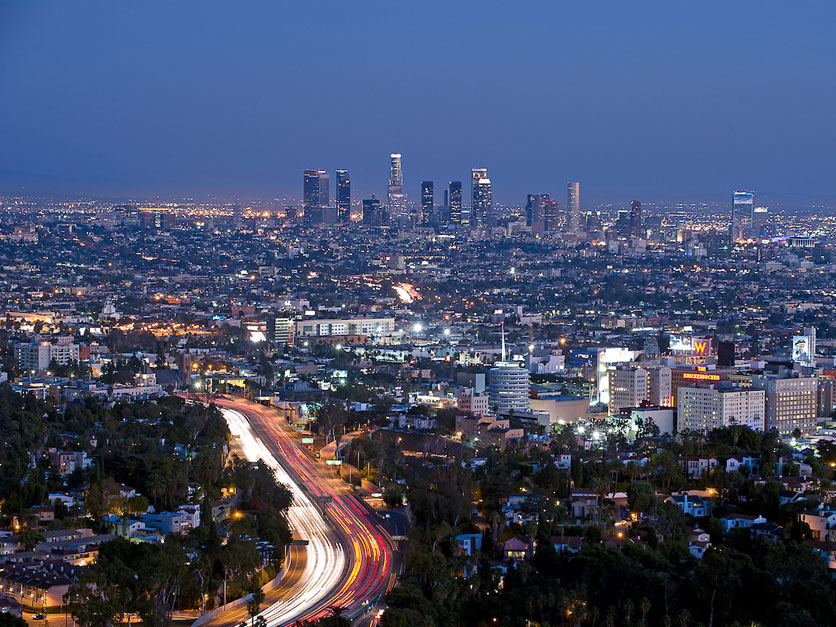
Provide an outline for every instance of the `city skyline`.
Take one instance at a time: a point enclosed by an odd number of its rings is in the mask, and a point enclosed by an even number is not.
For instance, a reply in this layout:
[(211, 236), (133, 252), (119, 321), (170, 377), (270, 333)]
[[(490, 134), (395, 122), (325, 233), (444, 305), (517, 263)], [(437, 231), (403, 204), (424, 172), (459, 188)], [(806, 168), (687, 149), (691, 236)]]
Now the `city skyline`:
[[(672, 8), (611, 6), (604, 13), (590, 7), (537, 6), (538, 17), (489, 5), (480, 13), (481, 28), (466, 27), (467, 6), (386, 7), (332, 6), (319, 22), (325, 45), (305, 49), (305, 8), (254, 5), (228, 16), (220, 4), (206, 3), (202, 12), (147, 4), (142, 11), (120, 11), (105, 4), (84, 1), (69, 8), (7, 3), (0, 11), (4, 64), (0, 76), (6, 94), (0, 126), (5, 140), (0, 152), (0, 188), (3, 192), (267, 198), (296, 193), (296, 171), (312, 163), (331, 171), (344, 166), (352, 172), (355, 197), (384, 196), (380, 175), (388, 152), (399, 150), (410, 159), (404, 186), (414, 196), (421, 180), (460, 180), (475, 164), (490, 168), (495, 203), (522, 202), (531, 190), (557, 189), (565, 180), (582, 180), (591, 194), (641, 197), (653, 192), (692, 197), (738, 189), (832, 197), (828, 156), (834, 130), (829, 121), (836, 90), (824, 77), (835, 45), (825, 30), (836, 8), (820, 2), (801, 10), (751, 11), (764, 3), (736, 3), (715, 13)], [(358, 85), (383, 75), (397, 76), (399, 90), (381, 90), (370, 106)], [(326, 62), (337, 53), (347, 70), (327, 81), (303, 68)], [(489, 86), (494, 96), (475, 106), (470, 99), (443, 98), (445, 83), (457, 94)], [(484, 73), (467, 74), (471, 51), (483, 56)], [(212, 50), (198, 44), (207, 35), (219, 41)], [(552, 47), (550, 33), (571, 22)], [(299, 46), (308, 54), (304, 64), (294, 64)], [(536, 81), (536, 97), (518, 97)], [(506, 45), (493, 50), (489, 42), (501, 35)], [(781, 83), (774, 82), (772, 67), (781, 68)], [(799, 97), (815, 88), (813, 102)], [(437, 46), (425, 45), (432, 34)]]

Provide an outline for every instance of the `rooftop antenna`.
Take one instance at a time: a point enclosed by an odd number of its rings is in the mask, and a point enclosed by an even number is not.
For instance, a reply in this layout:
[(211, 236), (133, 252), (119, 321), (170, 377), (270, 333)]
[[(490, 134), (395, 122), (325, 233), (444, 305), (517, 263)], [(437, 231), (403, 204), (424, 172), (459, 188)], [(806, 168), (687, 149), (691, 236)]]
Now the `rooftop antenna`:
[(506, 360), (506, 348), (504, 330), (504, 319), (501, 323), (501, 349), (502, 361), (505, 362)]

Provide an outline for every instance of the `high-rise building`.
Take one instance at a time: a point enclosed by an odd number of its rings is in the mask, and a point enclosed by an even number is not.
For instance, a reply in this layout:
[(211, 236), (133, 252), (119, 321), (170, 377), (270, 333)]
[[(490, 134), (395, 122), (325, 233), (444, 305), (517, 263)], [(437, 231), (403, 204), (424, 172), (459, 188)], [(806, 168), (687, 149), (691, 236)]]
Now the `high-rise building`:
[(303, 206), (304, 220), (306, 224), (317, 224), (322, 222), (323, 218), (323, 213), (322, 208), (328, 206), (329, 202), (329, 196), (330, 178), (326, 171), (322, 170), (306, 169), (303, 174)]
[(671, 405), (671, 371), (670, 367), (650, 364), (646, 367), (628, 363), (617, 366), (607, 372), (609, 387), (609, 398), (608, 407), (610, 414), (620, 413), (623, 409), (639, 407), (644, 402), (657, 406), (666, 407)]
[(718, 345), (717, 358), (717, 366), (720, 368), (729, 368), (735, 366), (735, 345), (733, 341), (720, 341)]
[(487, 175), (487, 168), (472, 168), (472, 191), (471, 214), (471, 226), (478, 227), (486, 224), (492, 208), (492, 195), (491, 182)]
[(584, 229), (587, 233), (596, 234), (600, 232), (602, 228), (602, 220), (600, 211), (588, 211), (586, 215), (586, 222)]
[(790, 436), (796, 428), (802, 433), (814, 432), (816, 427), (817, 395), (817, 377), (796, 377), (789, 373), (780, 373), (776, 375), (766, 374), (752, 376), (752, 386), (766, 389), (766, 411), (765, 430), (776, 428), (781, 436)]
[(520, 363), (513, 361), (499, 361), (488, 372), (488, 384), (487, 389), (491, 407), (497, 415), (506, 415), (512, 412), (518, 415), (529, 412), (530, 384), (530, 374), (528, 370), (522, 367)]
[(453, 225), (458, 226), (462, 224), (462, 181), (449, 181), (449, 197), (450, 221)]
[(365, 199), (362, 201), (363, 213), (362, 219), (364, 224), (372, 226), (382, 226), (386, 220), (381, 205), (380, 200), (376, 198), (373, 193), (371, 199)]
[(339, 168), (336, 172), (336, 192), (337, 214), (337, 221), (344, 224), (350, 222), (351, 185), (348, 170)]
[(294, 341), (294, 333), (296, 324), (294, 318), (290, 317), (272, 317), (267, 319), (267, 337), (268, 341), (281, 345), (292, 345)]
[(643, 401), (647, 400), (648, 386), (647, 371), (643, 368), (624, 364), (608, 371), (609, 383), (609, 415), (620, 413), (622, 409), (638, 407)]
[(67, 365), (79, 361), (80, 349), (78, 344), (70, 343), (60, 343), (53, 344), (47, 341), (42, 341), (38, 343), (20, 343), (15, 346), (15, 359), (18, 369), (29, 371), (46, 371), (53, 360), (60, 365)]
[(679, 389), (677, 403), (678, 431), (697, 431), (705, 433), (714, 429), (732, 426), (745, 426), (758, 431), (763, 431), (765, 426), (765, 393), (763, 389), (745, 389), (733, 387), (729, 384), (705, 384), (698, 386), (683, 387)]
[(731, 230), (731, 238), (732, 242), (748, 239), (754, 236), (752, 230), (753, 225), (754, 203), (754, 192), (750, 191), (735, 191), (733, 194), (733, 200)]
[(615, 226), (615, 230), (620, 237), (629, 237), (631, 230), (630, 212), (626, 210), (619, 210), (618, 212)]
[(580, 229), (580, 201), (579, 182), (568, 182), (568, 199), (567, 203), (568, 219), (568, 232), (577, 233)]
[(526, 220), (526, 224), (529, 228), (534, 223), (537, 217), (536, 213), (537, 209), (536, 205), (538, 196), (537, 194), (527, 194), (527, 198), (525, 210)]
[(388, 191), (388, 209), (391, 219), (397, 221), (401, 218), (406, 216), (407, 210), (406, 196), (403, 190), (402, 154), (394, 153), (390, 155), (390, 167)]
[(642, 210), (640, 201), (634, 200), (631, 202), (630, 217), (630, 229), (632, 237), (643, 237), (642, 230), (643, 225), (642, 218)]
[(768, 207), (755, 207), (753, 211), (752, 230), (753, 236), (756, 238), (763, 236), (768, 220)]
[(427, 225), (432, 219), (434, 207), (434, 186), (433, 181), (421, 181), (421, 223)]
[(526, 220), (527, 224), (531, 229), (532, 233), (541, 233), (545, 231), (553, 231), (557, 230), (559, 217), (559, 210), (558, 201), (551, 199), (550, 194), (544, 193), (539, 194), (530, 194), (527, 196), (526, 213)]
[(551, 199), (549, 194), (541, 194), (540, 197), (541, 215), (543, 219), (545, 231), (556, 231), (558, 227), (559, 217), (559, 204), (557, 200)]

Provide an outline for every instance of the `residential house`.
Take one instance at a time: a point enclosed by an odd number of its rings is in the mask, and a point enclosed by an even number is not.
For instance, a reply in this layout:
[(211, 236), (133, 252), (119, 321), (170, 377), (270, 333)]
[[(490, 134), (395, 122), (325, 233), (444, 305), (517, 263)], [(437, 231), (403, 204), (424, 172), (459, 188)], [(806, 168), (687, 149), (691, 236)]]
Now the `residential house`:
[(583, 536), (552, 536), (550, 539), (555, 549), (559, 553), (576, 553), (580, 550), (583, 540)]
[(820, 511), (805, 511), (800, 514), (800, 520), (808, 524), (810, 528), (813, 540), (826, 541), (836, 541), (836, 511), (830, 510), (822, 510)]
[(514, 536), (503, 543), (503, 561), (530, 560), (534, 552), (535, 544), (534, 540), (526, 536)]
[(666, 502), (671, 502), (678, 506), (684, 513), (698, 518), (710, 515), (710, 505), (708, 501), (699, 496), (695, 496), (684, 493), (685, 494), (672, 495), (666, 499)]
[(570, 503), (572, 516), (577, 519), (587, 519), (597, 514), (599, 506), (598, 499), (598, 495), (590, 490), (581, 488), (573, 488), (571, 492)]
[(718, 460), (713, 457), (687, 456), (680, 456), (679, 463), (688, 479), (695, 480), (700, 478), (704, 475), (709, 474), (715, 470), (718, 466)]
[(731, 529), (751, 528), (753, 525), (766, 522), (766, 518), (760, 515), (756, 516), (738, 513), (734, 513), (720, 519), (724, 532), (728, 533)]
[(460, 534), (454, 537), (456, 545), (456, 555), (471, 557), (477, 552), (481, 551), (482, 545), (482, 534), (475, 533), (473, 534)]

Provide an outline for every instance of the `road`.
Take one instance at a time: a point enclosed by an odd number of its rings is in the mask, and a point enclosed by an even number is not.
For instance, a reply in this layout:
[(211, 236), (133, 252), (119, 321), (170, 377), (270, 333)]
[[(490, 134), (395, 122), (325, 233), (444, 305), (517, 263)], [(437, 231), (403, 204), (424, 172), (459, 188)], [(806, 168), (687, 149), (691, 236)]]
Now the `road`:
[[(330, 614), (330, 607), (342, 607), (349, 618), (361, 618), (368, 608), (376, 606), (388, 590), (394, 586), (397, 568), (395, 560), (396, 547), (375, 513), (348, 491), (346, 484), (309, 458), (293, 438), (290, 426), (272, 410), (240, 399), (221, 397), (213, 401), (221, 408), (233, 434), (237, 436), (246, 457), (251, 460), (261, 459), (276, 471), (277, 478), (293, 491), (294, 503), (287, 515), (295, 539), (307, 540), (306, 550), (291, 554), (288, 574), (275, 593), (267, 597), (273, 603), (261, 612), (270, 627), (292, 624), (296, 621), (314, 620)], [(207, 625), (238, 625), (247, 609), (241, 608), (223, 614)]]

